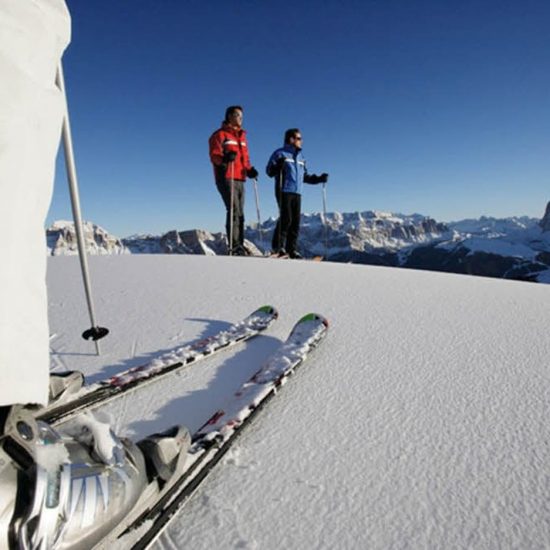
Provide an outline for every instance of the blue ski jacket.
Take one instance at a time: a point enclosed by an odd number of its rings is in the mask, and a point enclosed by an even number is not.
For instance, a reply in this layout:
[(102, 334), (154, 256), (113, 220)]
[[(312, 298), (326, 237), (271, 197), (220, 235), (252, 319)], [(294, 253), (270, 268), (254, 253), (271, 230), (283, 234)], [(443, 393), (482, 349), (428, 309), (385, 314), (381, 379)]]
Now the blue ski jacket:
[(306, 166), (306, 162), (303, 156), (302, 151), (294, 146), (289, 144), (274, 151), (269, 160), (266, 168), (266, 172), (269, 177), (278, 178), (282, 167), (282, 192), (289, 193), (302, 194), (303, 182), (314, 184), (319, 183), (317, 176), (308, 174)]

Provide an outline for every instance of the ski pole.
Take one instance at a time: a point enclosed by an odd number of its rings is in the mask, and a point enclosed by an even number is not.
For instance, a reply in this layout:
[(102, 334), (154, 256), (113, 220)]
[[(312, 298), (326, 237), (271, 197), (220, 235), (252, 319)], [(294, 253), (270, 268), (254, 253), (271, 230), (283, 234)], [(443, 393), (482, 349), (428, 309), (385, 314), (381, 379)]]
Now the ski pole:
[(284, 247), (281, 242), (282, 230), (282, 200), (283, 178), (283, 169), (279, 172), (278, 201), (279, 212), (278, 231), (278, 248), (279, 250)]
[(327, 257), (328, 253), (328, 227), (326, 217), (327, 217), (326, 196), (326, 184), (327, 183), (323, 182), (323, 219), (325, 231), (325, 258)]
[(235, 162), (231, 161), (231, 166), (230, 189), (230, 229), (229, 242), (229, 255), (232, 256), (233, 254), (233, 232), (234, 214), (233, 209), (234, 211), (234, 163)]
[(99, 340), (108, 334), (110, 330), (98, 326), (95, 317), (89, 274), (85, 244), (82, 226), (79, 192), (77, 179), (69, 117), (68, 102), (65, 87), (62, 65), (60, 61), (58, 66), (56, 78), (56, 83), (63, 95), (65, 112), (63, 117), (62, 134), (67, 175), (70, 193), (72, 209), (84, 287), (88, 306), (89, 315), (91, 323), (91, 328), (86, 330), (82, 333), (82, 337), (87, 340), (92, 339), (95, 343), (97, 356), (100, 352)]
[(256, 206), (258, 222), (259, 241), (263, 244), (263, 238), (261, 226), (261, 220), (259, 202), (259, 198), (257, 182), (257, 177), (253, 179), (253, 180), (255, 195)]

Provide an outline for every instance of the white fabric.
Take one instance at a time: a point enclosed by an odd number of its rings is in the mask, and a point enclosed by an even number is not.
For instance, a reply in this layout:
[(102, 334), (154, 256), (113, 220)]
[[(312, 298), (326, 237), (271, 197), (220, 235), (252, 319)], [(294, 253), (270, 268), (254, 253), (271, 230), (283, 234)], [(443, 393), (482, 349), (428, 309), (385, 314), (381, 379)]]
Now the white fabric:
[(2, 239), (0, 256), (0, 405), (19, 403), (46, 403), (48, 395), (49, 355), (49, 341), (45, 279), (46, 257), (44, 224), (52, 193), (56, 154), (59, 144), (64, 104), (63, 98), (55, 83), (56, 69), (62, 54), (70, 39), (70, 17), (64, 0), (0, 0), (0, 235)]

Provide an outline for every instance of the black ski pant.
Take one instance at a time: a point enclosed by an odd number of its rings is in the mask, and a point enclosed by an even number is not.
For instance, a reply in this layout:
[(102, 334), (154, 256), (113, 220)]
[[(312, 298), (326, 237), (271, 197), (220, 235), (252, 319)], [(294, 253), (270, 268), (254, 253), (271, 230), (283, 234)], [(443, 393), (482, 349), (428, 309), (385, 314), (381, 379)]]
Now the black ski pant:
[(231, 180), (223, 178), (216, 178), (216, 185), (226, 208), (226, 230), (228, 245), (229, 249), (235, 250), (238, 246), (243, 246), (244, 238), (244, 211), (245, 189), (245, 181), (233, 180), (233, 233), (232, 231), (233, 242), (229, 243), (231, 232)]
[(296, 252), (298, 236), (299, 236), (301, 207), (301, 195), (296, 193), (290, 193), (280, 192), (276, 183), (275, 193), (280, 212), (280, 216), (273, 235), (272, 244), (272, 248), (275, 252), (284, 247), (288, 253), (292, 254)]

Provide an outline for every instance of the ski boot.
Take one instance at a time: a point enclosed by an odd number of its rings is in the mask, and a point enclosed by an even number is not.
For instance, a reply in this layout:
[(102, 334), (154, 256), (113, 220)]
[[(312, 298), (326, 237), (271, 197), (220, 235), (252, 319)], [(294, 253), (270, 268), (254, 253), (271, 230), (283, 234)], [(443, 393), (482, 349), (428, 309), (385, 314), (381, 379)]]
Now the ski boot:
[(32, 412), (15, 405), (7, 418), (0, 441), (0, 486), (3, 496), (0, 502), (0, 548), (41, 548), (71, 550), (90, 548), (105, 540), (113, 541), (156, 497), (174, 473), (182, 470), (190, 440), (189, 432), (184, 428), (174, 428), (168, 433), (148, 437), (137, 445), (126, 439), (116, 437), (106, 423), (99, 421), (90, 415), (84, 415), (56, 430), (45, 423), (34, 419)]

